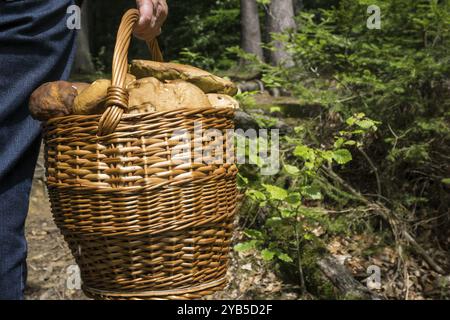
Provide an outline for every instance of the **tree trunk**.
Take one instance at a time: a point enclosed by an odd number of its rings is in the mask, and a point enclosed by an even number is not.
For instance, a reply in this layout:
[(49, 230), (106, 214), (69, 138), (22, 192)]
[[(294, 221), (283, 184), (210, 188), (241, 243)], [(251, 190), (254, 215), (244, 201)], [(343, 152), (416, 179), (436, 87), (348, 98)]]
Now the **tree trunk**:
[(261, 45), (262, 40), (261, 36), (260, 19), (259, 21), (258, 5), (256, 0), (241, 0), (241, 45), (243, 50), (249, 53), (256, 55), (259, 59), (263, 60), (263, 51)]
[(95, 69), (94, 65), (92, 61), (92, 57), (90, 49), (89, 40), (88, 7), (88, 0), (83, 0), (81, 6), (81, 29), (78, 31), (76, 43), (77, 47), (73, 69), (73, 73), (94, 73)]
[[(296, 28), (293, 0), (272, 0), (268, 6), (267, 19), (267, 29), (270, 34), (282, 33), (290, 29), (295, 30)], [(270, 52), (270, 60), (273, 65), (282, 65), (286, 67), (290, 67), (294, 64), (291, 56), (285, 49), (284, 45), (279, 41), (274, 41), (275, 50)]]

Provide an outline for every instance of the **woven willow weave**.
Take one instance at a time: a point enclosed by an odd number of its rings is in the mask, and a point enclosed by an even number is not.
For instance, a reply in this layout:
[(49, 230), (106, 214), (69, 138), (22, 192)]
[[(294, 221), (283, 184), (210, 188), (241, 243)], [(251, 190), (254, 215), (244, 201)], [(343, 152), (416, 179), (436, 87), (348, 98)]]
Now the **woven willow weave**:
[[(237, 168), (234, 163), (232, 138), (226, 132), (234, 128), (232, 109), (184, 109), (164, 112), (135, 115), (122, 114), (127, 99), (123, 89), (123, 61), (127, 60), (127, 53), (132, 27), (139, 16), (136, 10), (130, 10), (125, 15), (119, 30), (113, 66), (113, 78), (108, 110), (102, 115), (61, 117), (50, 120), (43, 126), (46, 151), (47, 185), (55, 221), (65, 238), (81, 270), (84, 291), (88, 296), (98, 299), (198, 299), (224, 287), (237, 196), (236, 181)], [(185, 141), (173, 133), (181, 129), (194, 139)], [(223, 151), (223, 163), (211, 161), (217, 149)], [(205, 133), (209, 128), (223, 134), (218, 138), (212, 139)], [(198, 161), (200, 143), (203, 159)], [(178, 155), (190, 155), (187, 159)], [(154, 43), (149, 48), (158, 48)], [(178, 152), (181, 146), (184, 152)]]

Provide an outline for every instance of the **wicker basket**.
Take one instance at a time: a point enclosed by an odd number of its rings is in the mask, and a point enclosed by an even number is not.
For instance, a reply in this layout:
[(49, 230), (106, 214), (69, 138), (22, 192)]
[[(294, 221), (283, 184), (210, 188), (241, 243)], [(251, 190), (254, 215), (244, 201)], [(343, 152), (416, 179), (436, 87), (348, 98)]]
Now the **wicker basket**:
[[(233, 141), (226, 131), (233, 128), (233, 109), (184, 109), (175, 111), (134, 115), (123, 114), (127, 106), (127, 92), (123, 89), (127, 66), (127, 54), (133, 27), (139, 16), (137, 10), (130, 10), (124, 15), (118, 33), (113, 63), (112, 86), (109, 90), (108, 107), (103, 116), (69, 116), (52, 119), (43, 126), (46, 152), (47, 183), (54, 217), (80, 268), (84, 291), (88, 296), (98, 299), (198, 299), (224, 287), (237, 194), (236, 183), (237, 171), (232, 153)], [(175, 159), (173, 155), (180, 142), (173, 140), (173, 131), (181, 129), (193, 135), (211, 128), (223, 132), (223, 138), (212, 141), (202, 134), (196, 136), (195, 142), (200, 142), (204, 153), (210, 148), (225, 150), (224, 164), (196, 162), (196, 143), (192, 142), (184, 145), (193, 155), (190, 161)], [(157, 60), (160, 55), (157, 43), (153, 42), (149, 46)]]

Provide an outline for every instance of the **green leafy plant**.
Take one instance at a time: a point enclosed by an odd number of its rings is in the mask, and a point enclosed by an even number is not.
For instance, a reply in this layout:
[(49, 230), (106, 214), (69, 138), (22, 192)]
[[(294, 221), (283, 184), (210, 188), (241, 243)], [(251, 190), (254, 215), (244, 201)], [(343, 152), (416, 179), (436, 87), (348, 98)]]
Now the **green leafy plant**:
[[(262, 259), (290, 265), (297, 269), (301, 288), (305, 292), (305, 283), (302, 270), (301, 255), (302, 249), (306, 242), (317, 242), (317, 228), (328, 228), (332, 223), (318, 202), (323, 199), (322, 188), (317, 179), (319, 169), (325, 165), (332, 166), (345, 165), (352, 160), (352, 153), (345, 147), (363, 146), (363, 136), (377, 129), (376, 122), (368, 118), (363, 114), (357, 114), (348, 119), (344, 128), (333, 137), (334, 143), (329, 143), (329, 149), (305, 143), (305, 128), (297, 127), (294, 135), (284, 137), (281, 148), (288, 151), (281, 153), (282, 171), (275, 176), (263, 177), (254, 172), (254, 166), (261, 168), (266, 160), (256, 156), (255, 166), (246, 165), (241, 167), (241, 188), (245, 189), (246, 196), (251, 203), (249, 212), (256, 212), (256, 218), (260, 218), (257, 229), (251, 228), (245, 230), (245, 236), (249, 239), (235, 246), (236, 251), (256, 250), (260, 252)], [(260, 211), (266, 212), (262, 218), (257, 215)]]

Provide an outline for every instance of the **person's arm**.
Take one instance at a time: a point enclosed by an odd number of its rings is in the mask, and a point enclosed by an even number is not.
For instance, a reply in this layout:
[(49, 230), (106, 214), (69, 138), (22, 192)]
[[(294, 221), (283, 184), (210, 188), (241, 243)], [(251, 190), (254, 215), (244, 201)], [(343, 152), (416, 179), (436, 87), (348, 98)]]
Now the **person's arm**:
[(146, 41), (152, 40), (156, 37), (161, 33), (161, 28), (167, 17), (168, 13), (168, 8), (166, 0), (136, 0), (137, 6), (140, 13), (140, 17), (139, 21), (134, 30), (134, 35), (139, 38)]

